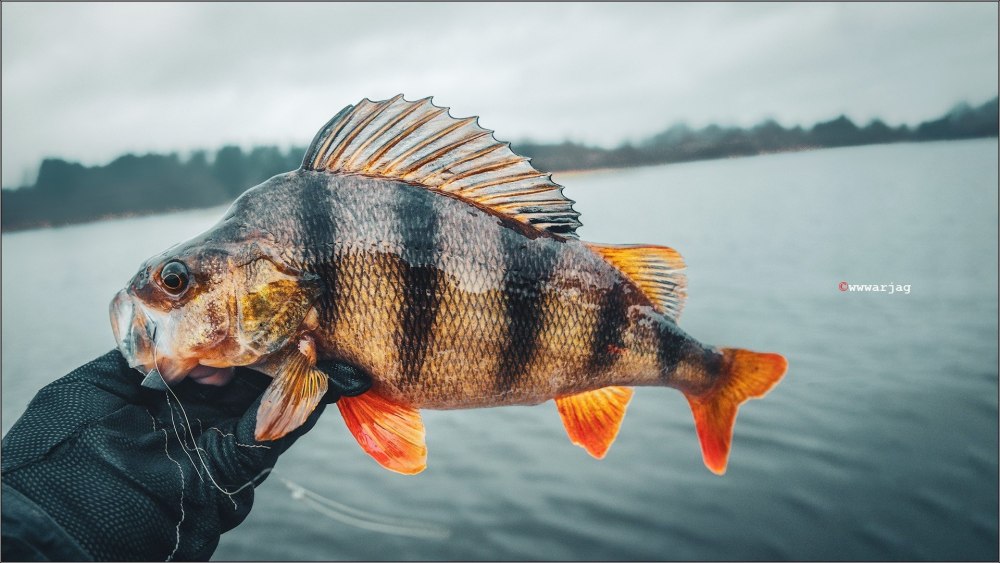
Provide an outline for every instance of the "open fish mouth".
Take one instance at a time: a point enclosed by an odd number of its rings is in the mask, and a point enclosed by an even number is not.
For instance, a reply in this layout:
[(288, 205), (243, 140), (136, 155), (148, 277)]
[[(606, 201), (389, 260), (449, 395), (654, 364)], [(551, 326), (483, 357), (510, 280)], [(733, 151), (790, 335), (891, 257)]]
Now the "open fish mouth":
[(110, 315), (113, 332), (119, 350), (127, 361), (130, 367), (140, 370), (143, 374), (147, 374), (156, 368), (155, 361), (155, 336), (156, 326), (145, 314), (141, 306), (138, 306), (126, 290), (120, 290), (112, 301), (110, 307)]
[[(200, 365), (197, 360), (178, 360), (171, 354), (164, 351), (170, 349), (167, 342), (157, 342), (157, 323), (147, 314), (145, 307), (124, 289), (117, 293), (110, 305), (110, 317), (112, 328), (118, 349), (131, 367), (138, 370), (145, 376), (142, 385), (150, 388), (161, 389), (179, 382), (187, 377), (208, 385), (225, 385), (232, 377), (234, 368), (222, 368)], [(161, 340), (167, 337), (160, 333)]]

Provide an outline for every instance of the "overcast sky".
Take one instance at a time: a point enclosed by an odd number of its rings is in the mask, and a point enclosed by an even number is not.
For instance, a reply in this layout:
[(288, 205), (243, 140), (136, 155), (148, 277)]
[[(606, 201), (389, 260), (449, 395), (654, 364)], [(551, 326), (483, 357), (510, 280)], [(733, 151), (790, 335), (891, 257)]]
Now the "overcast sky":
[(409, 100), (431, 95), (458, 116), (476, 115), (503, 140), (578, 141), (609, 146), (657, 133), (673, 123), (751, 125), (770, 117), (786, 125), (809, 124), (844, 113), (862, 124), (877, 116), (892, 124), (913, 123), (943, 113), (960, 100), (978, 104), (996, 95), (998, 78), (998, 4), (523, 4), (32, 4), (2, 4), (2, 183), (8, 187), (32, 180), (41, 157), (57, 156), (90, 164), (104, 163), (127, 151), (185, 151), (234, 143), (306, 144), (320, 126), (339, 109), (362, 98), (384, 99), (402, 91)]

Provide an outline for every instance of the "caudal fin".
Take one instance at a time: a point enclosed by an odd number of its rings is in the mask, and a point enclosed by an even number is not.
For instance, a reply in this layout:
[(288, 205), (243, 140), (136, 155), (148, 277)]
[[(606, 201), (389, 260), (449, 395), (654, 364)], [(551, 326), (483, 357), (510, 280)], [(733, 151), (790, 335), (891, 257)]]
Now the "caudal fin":
[(713, 472), (720, 475), (725, 474), (737, 410), (742, 403), (749, 399), (762, 397), (782, 378), (787, 368), (787, 360), (779, 354), (767, 353), (758, 353), (743, 349), (723, 348), (724, 362), (720, 380), (708, 394), (700, 396), (686, 395), (692, 410), (705, 464)]

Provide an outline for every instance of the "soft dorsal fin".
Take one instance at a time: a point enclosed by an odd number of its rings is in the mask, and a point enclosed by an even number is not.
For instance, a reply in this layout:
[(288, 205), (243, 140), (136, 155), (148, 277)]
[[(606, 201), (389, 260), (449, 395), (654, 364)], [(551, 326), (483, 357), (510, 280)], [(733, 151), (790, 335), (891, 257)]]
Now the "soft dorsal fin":
[(586, 243), (588, 247), (600, 255), (635, 283), (653, 303), (660, 312), (677, 321), (683, 308), (686, 297), (687, 278), (683, 272), (686, 267), (681, 255), (674, 249), (667, 247), (647, 245), (603, 245), (592, 243)]
[(589, 454), (598, 459), (602, 459), (617, 436), (628, 404), (634, 392), (630, 387), (606, 387), (601, 389), (555, 398), (557, 407), (565, 428), (571, 441), (587, 450)]
[(346, 107), (321, 129), (310, 145), (302, 165), (302, 169), (347, 174), (359, 174), (397, 179), (454, 195), (548, 232), (565, 236), (575, 236), (579, 214), (573, 208), (573, 201), (563, 195), (561, 186), (553, 182), (550, 175), (534, 170), (527, 158), (512, 153), (508, 143), (497, 142), (490, 130), (480, 127), (476, 117), (458, 119), (451, 116), (446, 107), (435, 106), (429, 98), (409, 102), (398, 95), (388, 100), (373, 102), (366, 98), (354, 106)]

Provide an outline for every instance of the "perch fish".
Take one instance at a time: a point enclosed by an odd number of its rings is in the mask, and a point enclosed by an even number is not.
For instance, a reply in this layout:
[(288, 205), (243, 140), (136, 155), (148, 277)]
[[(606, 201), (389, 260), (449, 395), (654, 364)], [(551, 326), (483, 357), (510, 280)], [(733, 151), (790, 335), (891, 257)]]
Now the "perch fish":
[(576, 234), (579, 215), (558, 185), (478, 124), (477, 118), (456, 119), (428, 98), (411, 102), (399, 96), (377, 103), (366, 99), (341, 111), (316, 134), (298, 170), (278, 175), (245, 192), (210, 230), (147, 260), (111, 304), (111, 321), (118, 346), (133, 368), (160, 375), (168, 385), (188, 377), (217, 386), (231, 379), (234, 366), (249, 366), (273, 377), (258, 411), (256, 439), (276, 440), (301, 425), (327, 390), (327, 377), (316, 366), (317, 360), (338, 360), (364, 370), (374, 380), (370, 392), (338, 402), (344, 421), (363, 449), (385, 468), (405, 474), (419, 473), (427, 464), (421, 410), (531, 405), (554, 399), (570, 440), (597, 458), (604, 457), (617, 433), (636, 385), (678, 388), (689, 399), (706, 467), (719, 474), (725, 472), (736, 413), (741, 402), (765, 395), (787, 371), (782, 355), (703, 345), (676, 324), (686, 297), (685, 263), (675, 249), (649, 245), (607, 245), (581, 241)]

